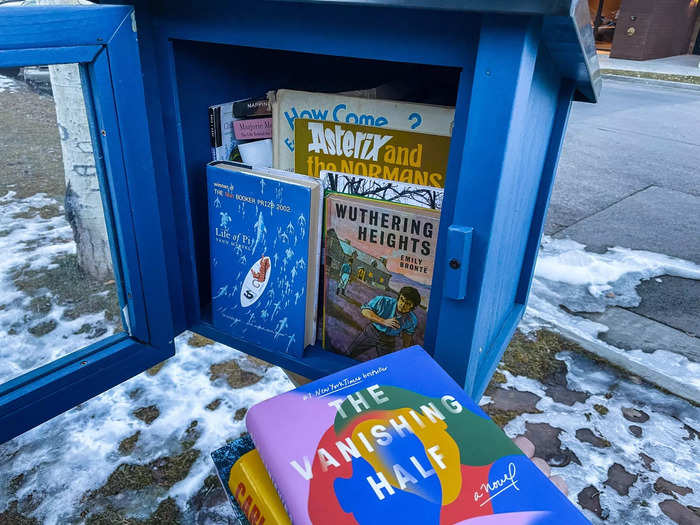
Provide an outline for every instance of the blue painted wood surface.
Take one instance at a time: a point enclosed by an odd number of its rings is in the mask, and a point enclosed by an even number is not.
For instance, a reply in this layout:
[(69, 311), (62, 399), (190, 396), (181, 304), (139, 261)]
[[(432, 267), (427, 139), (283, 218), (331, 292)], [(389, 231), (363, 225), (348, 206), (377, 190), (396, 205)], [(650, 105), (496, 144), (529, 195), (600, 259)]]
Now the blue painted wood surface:
[(142, 344), (122, 334), (101, 341), (0, 386), (0, 444), (32, 428), (128, 379), (168, 357), (151, 346)]
[(106, 216), (120, 301), (128, 306), (130, 335), (123, 333), (100, 341), (14, 379), (0, 386), (0, 442), (19, 434), (119, 383), (174, 354), (172, 315), (167, 280), (163, 270), (166, 266), (160, 213), (149, 142), (143, 138), (147, 131), (145, 104), (135, 28), (129, 7), (82, 6), (78, 7), (0, 8), (0, 51), (5, 63), (21, 65), (23, 60), (30, 59), (39, 64), (66, 63), (80, 63), (97, 168)]
[(443, 297), (456, 300), (463, 300), (466, 296), (469, 271), (469, 263), (471, 255), (471, 244), (473, 232), (473, 228), (451, 224), (448, 228), (447, 233), (445, 260), (447, 264), (443, 281)]
[[(172, 191), (174, 233), (170, 237), (178, 252), (170, 274), (183, 276), (171, 282), (172, 296), (182, 292), (181, 313), (175, 310), (175, 332), (189, 327), (311, 378), (343, 367), (346, 363), (315, 345), (307, 349), (308, 360), (289, 361), (220, 333), (209, 325), (209, 272), (204, 166), (209, 159), (207, 106), (259, 94), (281, 87), (317, 91), (356, 89), (378, 85), (382, 68), (414, 66), (426, 76), (431, 66), (454, 68), (454, 101), (456, 110), (435, 276), (426, 332), (426, 348), (474, 396), (480, 396), (481, 384), (492, 372), (524, 311), (523, 281), (529, 283), (539, 240), (535, 225), (544, 214), (540, 194), (552, 186), (543, 166), (553, 127), (562, 78), (558, 63), (553, 59), (551, 38), (542, 36), (542, 17), (485, 15), (475, 13), (430, 11), (339, 5), (245, 3), (232, 10), (224, 0), (215, 0), (193, 11), (185, 1), (177, 0), (166, 5), (135, 1), (140, 27), (147, 27), (140, 40), (142, 54), (152, 56), (152, 67), (144, 70), (144, 83), (162, 107), (162, 123), (152, 124), (151, 135), (163, 137)], [(473, 243), (467, 265), (466, 294), (463, 300), (442, 296), (449, 260), (446, 233), (449, 228), (473, 228)], [(352, 29), (339, 38), (323, 30), (332, 20)], [(580, 77), (571, 80), (580, 87)]]
[[(99, 137), (114, 216), (115, 241), (136, 337), (148, 344), (121, 341), (108, 349), (105, 386), (123, 376), (116, 366), (129, 347), (136, 357), (130, 372), (172, 354), (172, 336), (188, 328), (313, 379), (348, 366), (353, 361), (312, 345), (301, 359), (280, 356), (215, 330), (210, 323), (209, 267), (204, 168), (209, 158), (207, 106), (283, 87), (315, 91), (337, 91), (373, 87), (394, 77), (427, 77), (450, 86), (455, 115), (434, 281), (426, 333), (426, 347), (475, 400), (480, 397), (525, 308), (543, 222), (574, 87), (582, 89), (581, 67), (567, 70), (560, 65), (578, 54), (564, 46), (553, 46), (550, 35), (543, 36), (540, 16), (501, 16), (476, 13), (298, 3), (243, 2), (234, 6), (223, 0), (213, 0), (193, 10), (190, 3), (179, 0), (163, 3), (137, 0), (138, 43), (128, 8), (113, 7), (103, 18), (89, 8), (37, 8), (46, 31), (33, 28), (26, 34), (13, 28), (6, 39), (0, 38), (0, 60), (8, 60), (4, 50), (11, 49), (39, 61), (37, 54), (22, 49), (44, 47), (48, 56), (64, 61), (88, 61), (88, 46), (103, 46), (87, 70), (95, 102), (95, 119), (106, 132)], [(63, 362), (24, 377), (23, 407), (40, 406), (27, 428), (99, 389), (97, 376), (78, 376), (73, 363)], [(461, 293), (444, 294), (453, 246), (447, 237), (449, 229), (471, 232), (471, 248), (458, 282)], [(59, 399), (56, 410), (40, 402), (53, 382)], [(563, 34), (571, 28), (562, 13), (562, 21), (547, 17), (546, 24)], [(72, 378), (84, 385), (68, 396), (64, 388)], [(341, 37), (324, 29), (332, 24), (345, 28)], [(79, 46), (82, 60), (68, 52), (57, 50)], [(0, 418), (6, 417), (4, 397), (0, 389)], [(0, 15), (0, 29), (11, 27)], [(71, 28), (74, 38), (61, 33), (66, 28)]]
[(0, 7), (0, 50), (16, 49), (20, 50), (33, 49), (43, 49), (47, 60), (46, 64), (53, 64), (52, 55), (57, 48), (66, 47), (107, 44), (114, 34), (116, 28), (120, 26), (126, 18), (130, 18), (133, 8), (126, 6), (38, 6), (33, 5), (20, 7)]
[[(174, 333), (167, 275), (165, 271), (165, 255), (161, 208), (161, 203), (154, 170), (151, 145), (149, 140), (148, 127), (136, 28), (130, 20), (126, 20), (115, 32), (106, 50), (108, 56), (116, 114), (118, 118), (118, 131), (126, 176), (134, 236), (137, 244), (138, 268), (140, 275), (134, 281), (140, 284), (143, 293), (149, 332), (148, 342), (158, 347), (166, 347), (172, 344)], [(166, 208), (165, 212), (169, 218), (171, 210)]]
[[(436, 359), (470, 393), (481, 355), (494, 344), (494, 328), (514, 320), (510, 314), (515, 305), (512, 300), (504, 300), (514, 287), (514, 262), (523, 252), (519, 246), (511, 244), (506, 232), (498, 232), (510, 220), (513, 225), (525, 219), (523, 202), (516, 208), (506, 209), (502, 200), (512, 190), (504, 182), (520, 175), (518, 168), (526, 138), (527, 105), (540, 36), (536, 20), (524, 18), (485, 16), (482, 23), (468, 114), (463, 128), (456, 123), (452, 147), (461, 149), (460, 160), (450, 164), (441, 223), (473, 227), (468, 292), (464, 301), (444, 300), (429, 313), (437, 325), (434, 346)], [(442, 263), (437, 266), (436, 279), (442, 279), (448, 263), (443, 255), (447, 232), (441, 226), (438, 256)], [(539, 174), (530, 174), (525, 180), (537, 179)], [(509, 216), (499, 217), (499, 206)]]
[(46, 49), (26, 49), (0, 50), (0, 67), (11, 67), (74, 63), (91, 62), (102, 49), (99, 45), (86, 46), (60, 47), (52, 48), (48, 55)]
[(95, 111), (95, 122), (98, 128), (94, 132), (100, 143), (100, 151), (104, 159), (105, 168), (101, 171), (108, 175), (101, 189), (109, 200), (109, 208), (114, 219), (112, 223), (115, 229), (111, 236), (111, 242), (114, 246), (113, 260), (117, 269), (115, 276), (122, 278), (123, 299), (128, 308), (132, 335), (142, 341), (148, 341), (148, 325), (146, 319), (145, 299), (139, 278), (137, 242), (131, 211), (128, 186), (112, 84), (112, 80), (107, 53), (101, 52), (88, 70), (90, 82), (92, 105)]

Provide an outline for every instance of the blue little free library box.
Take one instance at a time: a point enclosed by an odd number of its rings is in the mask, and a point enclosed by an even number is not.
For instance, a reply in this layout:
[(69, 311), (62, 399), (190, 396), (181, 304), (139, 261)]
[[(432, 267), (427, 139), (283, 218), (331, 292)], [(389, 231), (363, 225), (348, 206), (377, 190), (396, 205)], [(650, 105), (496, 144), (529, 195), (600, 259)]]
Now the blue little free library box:
[(572, 99), (596, 102), (601, 83), (586, 0), (383, 0), (249, 1), (115, 0), (115, 5), (0, 8), (0, 67), (80, 62), (94, 144), (102, 164), (98, 166), (127, 331), (80, 350), (0, 386), (0, 443), (119, 383), (174, 354), (174, 337), (188, 329), (309, 378), (316, 378), (349, 366), (354, 361), (311, 344), (299, 358), (250, 344), (215, 328), (212, 323), (206, 177), (206, 165), (210, 160), (208, 106), (259, 95), (278, 88), (323, 92), (367, 89), (394, 81), (422, 86), (423, 93), (412, 101), (455, 106), (455, 113), (424, 346), (475, 401), (482, 394), (525, 309), (549, 199)]

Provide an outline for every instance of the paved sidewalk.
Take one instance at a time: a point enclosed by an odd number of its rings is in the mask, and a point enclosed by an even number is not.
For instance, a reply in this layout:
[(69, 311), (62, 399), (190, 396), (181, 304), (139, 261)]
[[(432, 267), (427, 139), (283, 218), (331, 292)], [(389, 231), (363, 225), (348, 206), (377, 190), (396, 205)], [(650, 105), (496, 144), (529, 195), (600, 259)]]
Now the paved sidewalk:
[(700, 55), (682, 55), (658, 59), (641, 61), (610, 58), (606, 53), (600, 53), (598, 57), (602, 74), (653, 80), (680, 82), (695, 84), (700, 84)]
[[(574, 103), (546, 224), (546, 233), (556, 238), (569, 238), (585, 245), (587, 250), (602, 253), (615, 246), (659, 253), (700, 264), (700, 138), (697, 131), (700, 118), (700, 92), (675, 87), (633, 83), (606, 78), (600, 102), (595, 104)], [(635, 289), (641, 300), (638, 305), (615, 305), (602, 312), (577, 312), (580, 316), (608, 326), (608, 331), (600, 335), (601, 341), (624, 350), (640, 349), (645, 352), (664, 350), (681, 355), (693, 362), (700, 362), (700, 281), (684, 277), (659, 275), (643, 282)]]

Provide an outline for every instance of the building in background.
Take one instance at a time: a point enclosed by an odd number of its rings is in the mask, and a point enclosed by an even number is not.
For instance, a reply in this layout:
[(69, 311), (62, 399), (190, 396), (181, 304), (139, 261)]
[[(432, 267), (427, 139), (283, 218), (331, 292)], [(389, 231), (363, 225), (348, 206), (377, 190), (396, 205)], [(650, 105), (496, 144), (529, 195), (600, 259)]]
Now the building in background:
[(588, 0), (598, 49), (609, 52), (612, 58), (643, 60), (693, 53), (700, 54), (700, 44), (698, 44), (698, 18), (700, 0)]

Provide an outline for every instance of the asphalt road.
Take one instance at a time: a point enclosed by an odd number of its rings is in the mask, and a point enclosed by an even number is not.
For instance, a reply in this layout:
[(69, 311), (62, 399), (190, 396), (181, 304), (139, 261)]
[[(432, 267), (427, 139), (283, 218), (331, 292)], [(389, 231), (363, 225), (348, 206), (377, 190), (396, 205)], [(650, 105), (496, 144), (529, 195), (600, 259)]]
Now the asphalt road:
[[(552, 198), (547, 225), (547, 233), (556, 233), (652, 187), (685, 194), (697, 208), (700, 196), (700, 90), (663, 87), (633, 82), (605, 79), (600, 101), (596, 105), (576, 101), (573, 105)], [(664, 253), (673, 252), (677, 246), (677, 239), (670, 239)], [(699, 243), (695, 243), (695, 262), (700, 262)], [(629, 231), (638, 228), (638, 220), (625, 225)]]
[[(649, 83), (605, 79), (599, 104), (574, 103), (551, 201), (546, 228), (546, 234), (571, 238), (586, 245), (588, 249), (601, 252), (613, 246), (652, 251), (700, 263), (700, 90)], [(627, 309), (639, 316), (638, 321), (651, 320), (671, 328), (687, 338), (684, 345), (700, 349), (700, 281), (666, 276), (660, 282), (645, 282), (638, 288), (642, 301), (638, 308)], [(635, 330), (614, 334), (614, 330), (606, 336), (612, 338), (615, 345), (625, 348), (636, 348)], [(676, 347), (678, 343), (669, 344), (669, 337), (650, 343)], [(648, 328), (653, 332), (658, 328), (652, 323)]]

